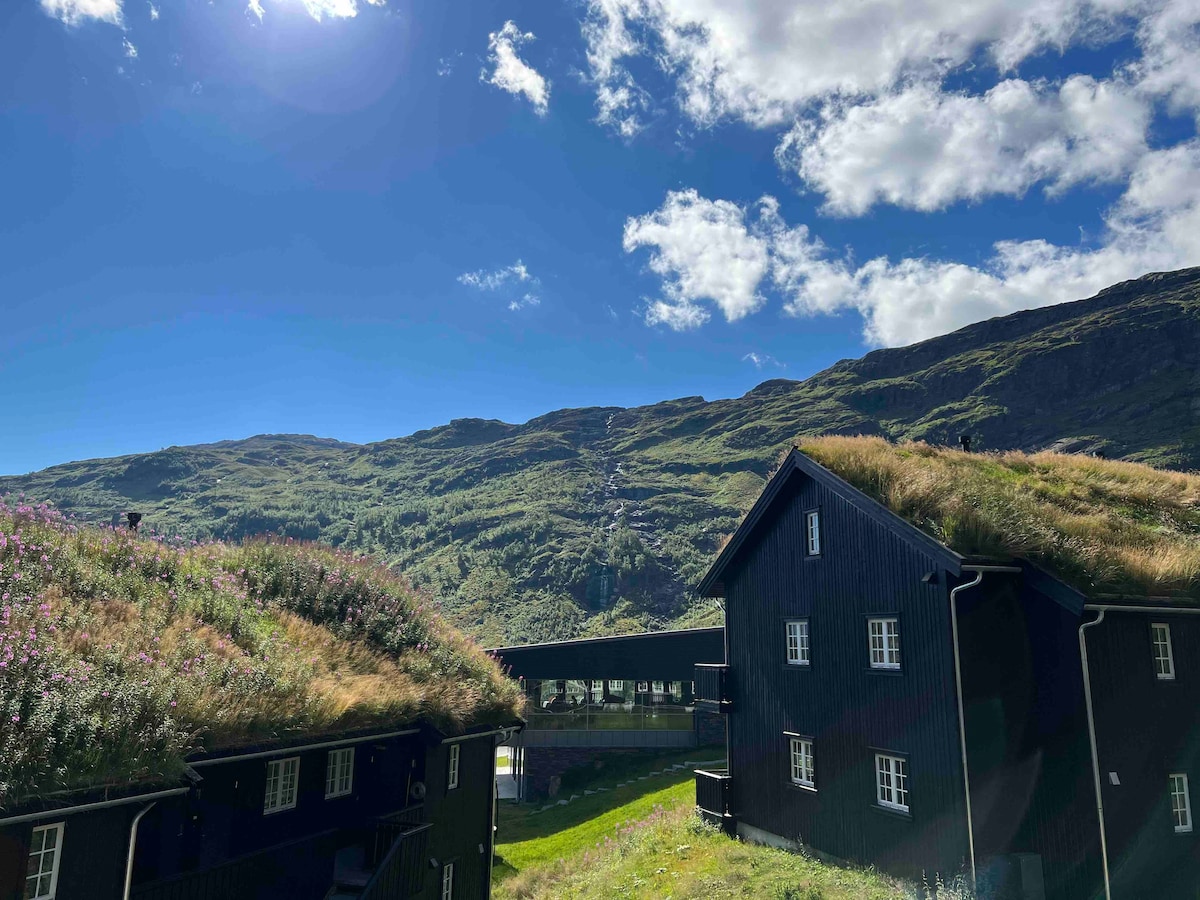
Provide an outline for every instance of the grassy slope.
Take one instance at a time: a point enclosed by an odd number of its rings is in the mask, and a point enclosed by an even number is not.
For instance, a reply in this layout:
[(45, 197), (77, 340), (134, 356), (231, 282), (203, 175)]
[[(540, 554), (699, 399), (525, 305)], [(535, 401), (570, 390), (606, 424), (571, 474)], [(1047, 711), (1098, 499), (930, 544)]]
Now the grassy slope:
[(293, 734), (305, 736), (426, 719), (451, 732), (477, 723), (511, 721), (520, 707), (519, 691), (492, 659), (433, 612), (432, 604), (391, 571), (364, 559), (316, 545), (258, 541), (242, 545), (176, 543), (135, 537), (126, 531), (75, 527), (50, 509), (0, 506), (0, 807), (55, 790), (177, 775), (188, 752), (234, 746)]
[(828, 866), (798, 855), (740, 843), (699, 822), (693, 811), (695, 796), (691, 771), (654, 778), (531, 816), (526, 809), (502, 804), (496, 853), (504, 860), (494, 870), (494, 896), (499, 900), (533, 900), (633, 898), (673, 898), (677, 900), (735, 897), (846, 900), (857, 898), (880, 900), (909, 896), (905, 889), (874, 873)]
[(1142, 464), (1055, 453), (970, 454), (920, 443), (893, 444), (879, 438), (823, 437), (801, 439), (801, 450), (894, 511), (965, 555), (1002, 556), (1018, 555), (1038, 561), (1085, 592), (1183, 596), (1200, 601), (1200, 476), (1161, 470)]
[(154, 526), (190, 537), (236, 537), (268, 531), (378, 554), (443, 601), (456, 622), (490, 645), (717, 620), (711, 606), (691, 607), (685, 590), (699, 579), (721, 540), (755, 499), (777, 457), (799, 434), (865, 434), (949, 444), (968, 431), (981, 449), (1065, 447), (1183, 467), (1200, 465), (1200, 422), (1194, 409), (1194, 373), (1200, 365), (1200, 271), (1123, 284), (1091, 301), (1035, 310), (979, 324), (942, 338), (838, 364), (804, 382), (770, 381), (740, 398), (711, 402), (689, 397), (634, 409), (560, 410), (519, 426), (484, 420), (459, 420), (444, 427), (366, 446), (295, 436), (273, 436), (58, 466), (30, 476), (0, 479), (0, 493), (23, 491), (95, 521), (131, 508), (143, 511)]

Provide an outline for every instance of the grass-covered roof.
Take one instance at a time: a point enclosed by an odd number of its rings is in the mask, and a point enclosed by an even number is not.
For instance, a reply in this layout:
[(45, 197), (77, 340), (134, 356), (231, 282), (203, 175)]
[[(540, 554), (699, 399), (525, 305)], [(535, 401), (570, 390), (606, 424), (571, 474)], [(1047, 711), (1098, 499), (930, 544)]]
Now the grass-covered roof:
[(139, 537), (125, 530), (77, 528), (49, 508), (0, 504), (0, 809), (29, 797), (73, 788), (179, 776), (189, 754), (281, 739), (297, 739), (424, 720), (448, 732), (513, 721), (520, 711), (519, 691), (490, 656), (446, 623), (406, 581), (373, 561), (312, 544), (258, 540), (236, 545)]
[(1020, 557), (1037, 563), (1088, 595), (1112, 594), (1185, 598), (1200, 601), (1200, 476), (1140, 464), (1058, 453), (972, 453), (920, 443), (893, 444), (879, 437), (823, 437), (801, 439), (799, 450), (963, 556)]

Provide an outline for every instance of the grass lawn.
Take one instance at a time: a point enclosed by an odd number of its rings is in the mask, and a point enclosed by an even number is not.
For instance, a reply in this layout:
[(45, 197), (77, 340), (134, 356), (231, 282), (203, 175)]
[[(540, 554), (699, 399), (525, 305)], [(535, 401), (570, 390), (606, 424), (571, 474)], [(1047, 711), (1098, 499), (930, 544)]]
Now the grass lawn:
[[(570, 805), (531, 815), (530, 808), (503, 803), (500, 808), (496, 866), (492, 889), (497, 900), (606, 900), (610, 898), (663, 898), (705, 900), (724, 897), (775, 898), (782, 900), (889, 900), (914, 896), (910, 890), (876, 873), (828, 866), (803, 856), (741, 843), (700, 822), (694, 813), (694, 784), (690, 770), (682, 770), (575, 800)], [(696, 750), (648, 760), (642, 771), (654, 770), (705, 752)], [(599, 778), (588, 789), (604, 786), (607, 779)]]

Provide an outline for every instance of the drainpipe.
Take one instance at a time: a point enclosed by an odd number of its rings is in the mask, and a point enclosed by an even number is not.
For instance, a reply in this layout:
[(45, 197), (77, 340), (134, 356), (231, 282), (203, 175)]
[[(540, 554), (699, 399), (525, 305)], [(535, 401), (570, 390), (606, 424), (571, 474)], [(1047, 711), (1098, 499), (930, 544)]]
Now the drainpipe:
[(132, 821), (129, 842), (123, 894), (123, 900), (130, 900), (131, 886), (137, 837), (140, 821), (147, 812), (156, 805), (156, 801), (151, 801), (137, 813)]
[(1080, 649), (1086, 714), (1087, 720), (1094, 785), (1096, 807), (1098, 818), (1104, 888), (1105, 900), (1111, 900), (1111, 893), (1101, 779), (1099, 766), (1096, 730), (1095, 725), (1085, 629), (1101, 624), (1105, 617), (1106, 610), (1101, 607), (1096, 618), (1079, 626), (1078, 635)]
[(965, 722), (960, 653), (960, 646), (957, 609), (957, 596), (959, 592), (980, 585), (984, 572), (1013, 573), (1019, 574), (1023, 571), (1019, 567), (1005, 566), (971, 566), (963, 565), (963, 571), (972, 571), (976, 573), (973, 580), (952, 588), (949, 594), (950, 604), (957, 711), (960, 739), (960, 748), (963, 779), (972, 892), (977, 890), (976, 859), (974, 837)]

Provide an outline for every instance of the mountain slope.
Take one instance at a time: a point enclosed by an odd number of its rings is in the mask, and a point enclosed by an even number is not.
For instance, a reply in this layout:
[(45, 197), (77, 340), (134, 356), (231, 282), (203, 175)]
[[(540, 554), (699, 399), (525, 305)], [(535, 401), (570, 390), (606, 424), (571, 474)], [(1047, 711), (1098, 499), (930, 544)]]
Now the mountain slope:
[(388, 560), (442, 600), (455, 619), (486, 642), (503, 643), (711, 619), (714, 611), (690, 606), (686, 592), (756, 496), (781, 451), (805, 433), (869, 434), (953, 444), (965, 432), (983, 449), (1093, 451), (1185, 469), (1200, 465), (1200, 268), (1128, 281), (1087, 300), (1013, 314), (905, 348), (882, 350), (839, 363), (804, 381), (769, 380), (740, 398), (710, 402), (694, 396), (641, 407), (560, 410), (518, 425), (474, 418), (375, 444), (357, 445), (297, 435), (273, 435), (58, 466), (27, 476), (0, 478), (0, 494), (22, 492), (85, 518), (107, 522), (127, 508), (142, 511), (153, 528), (185, 535), (231, 538), (269, 531), (371, 551)]

